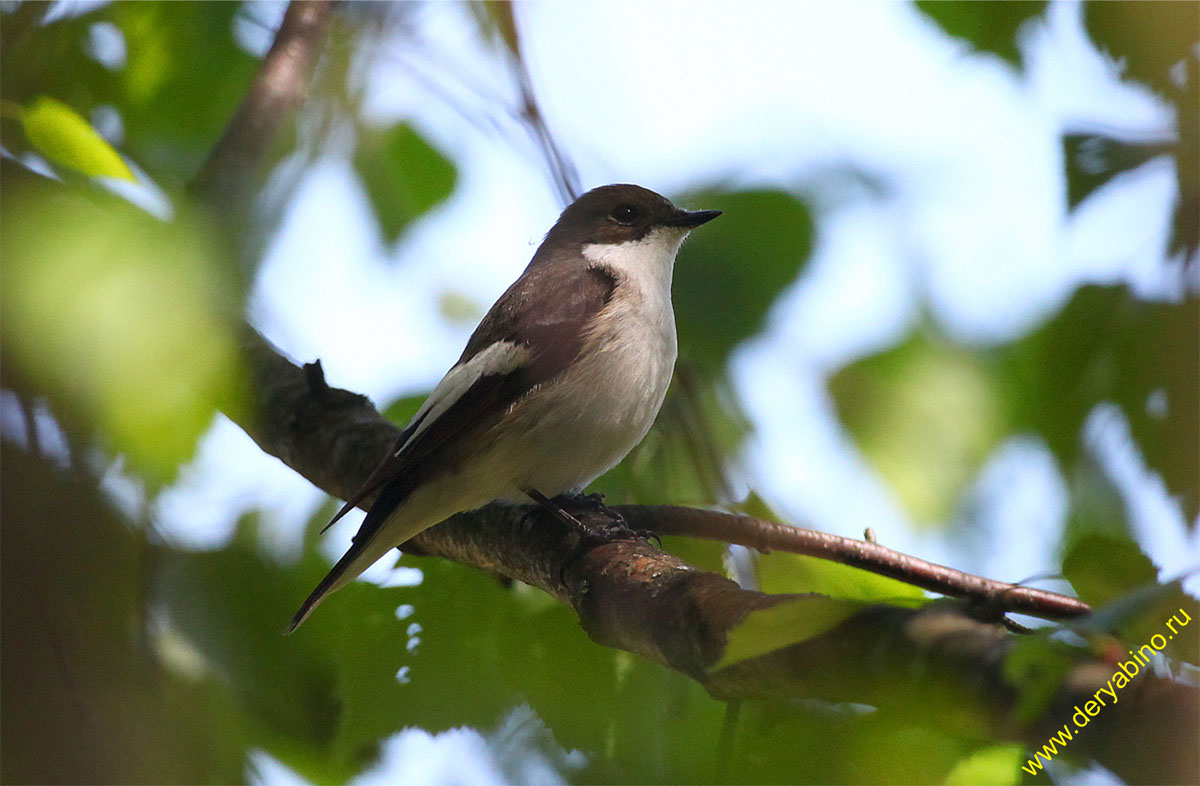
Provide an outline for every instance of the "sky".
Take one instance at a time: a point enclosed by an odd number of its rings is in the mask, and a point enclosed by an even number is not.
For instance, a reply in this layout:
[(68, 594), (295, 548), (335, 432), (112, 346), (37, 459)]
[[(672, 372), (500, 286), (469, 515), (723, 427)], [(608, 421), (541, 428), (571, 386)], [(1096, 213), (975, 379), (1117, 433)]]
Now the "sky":
[[(577, 163), (585, 187), (634, 181), (671, 196), (712, 184), (782, 188), (813, 200), (817, 244), (805, 272), (775, 302), (765, 331), (738, 349), (731, 362), (732, 381), (756, 430), (742, 457), (751, 485), (790, 520), (855, 537), (871, 526), (889, 546), (1012, 582), (1050, 571), (1066, 511), (1066, 485), (1048, 448), (1032, 435), (1010, 438), (990, 457), (971, 487), (981, 504), (971, 532), (952, 537), (917, 527), (837, 423), (825, 380), (833, 369), (898, 342), (925, 308), (949, 335), (976, 346), (1008, 341), (1054, 313), (1081, 283), (1127, 282), (1143, 295), (1170, 296), (1161, 263), (1176, 186), (1169, 161), (1150, 161), (1067, 214), (1060, 135), (1067, 129), (1101, 128), (1169, 135), (1173, 111), (1146, 89), (1119, 80), (1117, 68), (1086, 41), (1077, 3), (1051, 3), (1046, 21), (1023, 29), (1024, 72), (949, 37), (912, 7), (895, 3), (524, 3), (516, 11), (536, 94), (556, 139)], [(337, 145), (306, 175), (262, 266), (251, 300), (251, 320), (286, 353), (301, 362), (320, 357), (330, 384), (366, 393), (377, 403), (430, 389), (455, 359), (475, 323), (443, 318), (443, 297), (451, 293), (482, 312), (520, 272), (561, 208), (534, 148), (514, 122), (491, 134), (445, 101), (446, 92), (469, 104), (513, 92), (458, 3), (413, 5), (408, 24), (368, 67), (367, 116), (379, 125), (411, 121), (458, 165), (458, 185), (450, 200), (419, 221), (391, 252), (379, 242), (366, 200)], [(240, 512), (263, 510), (264, 547), (284, 560), (297, 557), (305, 522), (327, 498), (221, 418), (178, 484), (153, 503), (158, 528), (174, 542), (202, 548), (223, 545)], [(1132, 524), (1164, 577), (1200, 562), (1195, 530), (1189, 538), (1181, 513), (1132, 447), (1120, 411), (1101, 408), (1089, 420), (1085, 437), (1127, 498)], [(387, 743), (382, 765), (355, 782), (425, 782), (501, 783), (514, 777), (494, 741), (537, 725), (518, 708), (492, 730), (406, 731)], [(829, 176), (849, 168), (879, 174), (887, 189), (829, 193)], [(302, 783), (265, 753), (253, 761), (259, 783)], [(359, 522), (352, 514), (320, 546), (331, 561), (344, 551)], [(556, 783), (573, 753), (553, 763), (528, 762), (528, 782)], [(391, 583), (417, 582), (420, 572), (376, 564), (366, 578)], [(454, 74), (436, 92), (416, 73)], [(238, 32), (247, 48), (262, 46), (251, 26)], [(257, 12), (269, 22), (281, 6), (263, 5)]]

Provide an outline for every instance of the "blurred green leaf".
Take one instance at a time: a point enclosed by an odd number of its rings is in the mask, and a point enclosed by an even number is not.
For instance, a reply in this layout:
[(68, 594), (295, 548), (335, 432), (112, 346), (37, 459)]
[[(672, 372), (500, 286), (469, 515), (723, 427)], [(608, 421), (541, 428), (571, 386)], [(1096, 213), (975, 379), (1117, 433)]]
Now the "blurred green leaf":
[(1064, 645), (1043, 634), (1035, 634), (1016, 639), (1004, 660), (1003, 669), (1004, 678), (1018, 691), (1018, 698), (1012, 711), (1014, 722), (1026, 724), (1043, 715), (1070, 670), (1077, 662), (1075, 655)]
[(1080, 598), (1091, 605), (1098, 607), (1117, 599), (1126, 593), (1143, 585), (1156, 582), (1157, 571), (1150, 559), (1131, 541), (1096, 535), (1080, 537), (1063, 557), (1063, 572)]
[(1109, 401), (1122, 406), (1138, 448), (1150, 466), (1162, 476), (1170, 492), (1180, 498), (1186, 518), (1192, 522), (1200, 511), (1200, 363), (1200, 298), (1190, 296), (1180, 303), (1149, 302), (1134, 298), (1126, 287), (1083, 286), (1059, 314), (1033, 333), (999, 353), (999, 366), (1008, 416), (1017, 427), (1029, 428), (1042, 436), (1063, 466), (1070, 467), (1080, 458), (1082, 425), (1098, 403)]
[(1174, 104), (1178, 137), (1175, 153), (1178, 193), (1169, 251), (1172, 256), (1182, 256), (1185, 268), (1194, 266), (1200, 241), (1200, 49), (1200, 7), (1196, 3), (1149, 1), (1135, 3), (1089, 2), (1084, 5), (1084, 20), (1088, 34), (1098, 47), (1109, 54), (1128, 77), (1149, 86)]
[(1066, 528), (1061, 540), (1062, 553), (1067, 553), (1075, 542), (1086, 537), (1100, 536), (1116, 540), (1129, 540), (1133, 538), (1120, 490), (1116, 488), (1100, 466), (1090, 457), (1084, 457), (1068, 470), (1068, 476), (1070, 505)]
[(170, 480), (191, 453), (219, 407), (237, 408), (243, 377), (235, 332), (238, 322), (236, 286), (226, 272), (225, 264), (204, 223), (182, 216), (167, 224), (115, 199), (99, 202), (50, 186), (6, 195), (1, 218), (6, 249), (2, 277), (6, 324), (2, 342), (6, 357), (24, 376), (62, 405), (65, 413), (97, 428), (110, 448), (127, 456), (135, 469), (156, 484)]
[[(774, 703), (745, 703), (741, 714), (743, 718), (730, 765), (732, 783), (859, 784), (915, 784), (940, 783), (962, 757), (979, 744), (967, 734), (957, 736), (921, 726), (921, 717), (955, 709), (952, 704), (938, 703), (936, 697), (915, 697), (911, 707), (897, 713), (859, 706), (800, 702), (786, 708)], [(797, 741), (802, 741), (802, 750), (797, 748)]]
[(366, 130), (361, 132), (354, 158), (354, 167), (367, 192), (371, 206), (385, 241), (393, 246), (410, 224), (450, 196), (454, 188), (456, 176), (454, 165), (407, 124), (398, 124), (382, 131)]
[(1084, 19), (1087, 32), (1098, 47), (1123, 64), (1128, 76), (1152, 87), (1164, 95), (1170, 95), (1174, 90), (1170, 77), (1171, 68), (1188, 56), (1195, 57), (1194, 47), (1200, 42), (1200, 5), (1189, 2), (1173, 2), (1169, 0), (1147, 0), (1135, 3), (1111, 2), (1087, 2), (1084, 6)]
[(420, 394), (411, 396), (405, 396), (397, 399), (382, 410), (385, 418), (399, 426), (404, 427), (410, 422), (426, 399), (428, 394)]
[(782, 601), (768, 608), (753, 611), (727, 633), (726, 646), (719, 661), (710, 668), (714, 672), (744, 660), (760, 656), (812, 638), (831, 629), (864, 607), (862, 603), (835, 599), (815, 595), (810, 597), (801, 597)]
[(1009, 429), (993, 369), (977, 354), (954, 345), (927, 326), (896, 347), (841, 369), (828, 382), (840, 417), (861, 450), (918, 522), (926, 524), (946, 519), (953, 510), (961, 492)]
[(486, 313), (486, 308), (479, 302), (472, 297), (464, 293), (456, 291), (445, 291), (438, 297), (438, 310), (443, 319), (448, 322), (475, 326)]
[(234, 18), (241, 12), (239, 3), (111, 3), (99, 12), (101, 18), (115, 23), (125, 38), (127, 64), (116, 75), (114, 90), (106, 100), (121, 107), (129, 149), (140, 163), (152, 162), (156, 172), (175, 176), (180, 183), (191, 177), (224, 130), (245, 93), (259, 61), (236, 45), (233, 35)]
[(53, 98), (43, 96), (36, 99), (20, 112), (25, 131), (32, 145), (52, 162), (90, 177), (109, 177), (133, 181), (135, 177), (117, 151), (81, 116), (70, 107)]
[[(1170, 635), (1170, 631), (1164, 627), (1166, 620), (1181, 610), (1193, 619), (1200, 619), (1200, 602), (1184, 593), (1179, 582), (1160, 584), (1157, 580), (1157, 570), (1151, 560), (1131, 540), (1102, 535), (1090, 535), (1076, 539), (1063, 557), (1063, 572), (1080, 598), (1098, 611), (1087, 623), (1120, 637), (1126, 645), (1136, 648), (1146, 643), (1156, 634)], [(1168, 638), (1163, 650), (1169, 656), (1192, 663), (1200, 663), (1200, 639), (1193, 634)]]
[(978, 749), (959, 761), (946, 777), (945, 786), (1013, 786), (1021, 782), (1020, 766), (1025, 757), (1022, 747), (1018, 745), (998, 745)]
[(406, 660), (407, 628), (396, 620), (395, 610), (405, 595), (404, 589), (382, 589), (357, 582), (341, 590), (293, 636), (281, 635), (289, 615), (330, 567), (311, 549), (300, 566), (286, 567), (265, 558), (258, 552), (255, 517), (245, 518), (236, 539), (226, 548), (206, 552), (170, 551), (163, 556), (157, 582), (157, 599), (169, 611), (168, 633), (194, 651), (200, 674), (226, 686), (243, 715), (246, 747), (261, 747), (315, 782), (346, 781), (374, 761), (380, 742), (404, 726), (401, 712), (407, 693), (395, 676)]
[[(0, 49), (0, 92), (10, 101), (27, 102), (37, 95), (52, 95), (87, 115), (97, 106), (107, 105), (118, 109), (124, 131), (122, 150), (161, 183), (180, 184), (194, 173), (231, 118), (253, 75), (257, 60), (235, 44), (232, 32), (235, 17), (242, 12), (240, 3), (115, 2), (36, 28), (34, 33), (5, 40), (6, 47)], [(123, 39), (126, 56), (124, 66), (111, 71), (84, 51), (91, 26), (101, 22), (113, 23)]]
[[(246, 521), (229, 547), (208, 553), (173, 552), (165, 559), (159, 585), (160, 600), (169, 611), (170, 629), (200, 656), (206, 677), (227, 685), (245, 716), (247, 746), (263, 748), (314, 782), (346, 781), (376, 761), (380, 742), (407, 726), (435, 733), (464, 725), (487, 729), (525, 702), (548, 724), (561, 746), (595, 752), (602, 749), (619, 717), (617, 652), (593, 645), (575, 623), (574, 614), (543, 593), (520, 584), (510, 588), (483, 572), (444, 560), (402, 557), (401, 566), (424, 573), (418, 585), (385, 589), (358, 581), (335, 593), (294, 635), (280, 635), (291, 613), (331, 566), (313, 547), (297, 565), (282, 565), (261, 553), (253, 518)], [(310, 524), (312, 534), (326, 520), (321, 510)]]
[(4, 712), (0, 715), (3, 755), (0, 759), (0, 783), (238, 783), (245, 777), (245, 749), (237, 710), (220, 685), (193, 679), (167, 663), (147, 627), (152, 611), (145, 592), (156, 567), (157, 550), (142, 531), (115, 513), (93, 480), (55, 462), (18, 450), (5, 438), (0, 477), (0, 632), (0, 689), (4, 697)]
[(1014, 65), (1020, 65), (1020, 54), (1017, 41), (1020, 29), (1028, 20), (1043, 13), (1046, 3), (1042, 0), (994, 0), (990, 2), (977, 2), (973, 0), (917, 0), (916, 7), (949, 34), (969, 41), (978, 50), (995, 53)]
[(796, 280), (811, 251), (813, 223), (806, 205), (782, 191), (756, 191), (732, 192), (713, 190), (689, 194), (679, 203), (698, 208), (723, 210), (725, 214), (710, 225), (693, 233), (683, 245), (674, 274), (673, 299), (679, 336), (680, 357), (702, 368), (721, 366), (739, 343), (761, 331), (769, 309), (781, 292)]
[(887, 603), (912, 607), (923, 605), (928, 599), (923, 590), (910, 584), (865, 570), (827, 560), (777, 551), (766, 554), (756, 554), (755, 564), (760, 590), (771, 594), (817, 592), (835, 599)]

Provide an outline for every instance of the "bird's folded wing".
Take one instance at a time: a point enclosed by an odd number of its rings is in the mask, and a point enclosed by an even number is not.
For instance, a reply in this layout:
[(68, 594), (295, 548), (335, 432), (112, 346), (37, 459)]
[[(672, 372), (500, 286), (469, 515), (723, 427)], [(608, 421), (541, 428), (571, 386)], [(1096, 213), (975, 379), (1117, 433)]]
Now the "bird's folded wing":
[(390, 480), (405, 474), (405, 468), (427, 457), (452, 434), (489, 419), (498, 406), (504, 404), (505, 394), (517, 391), (521, 370), (529, 358), (529, 352), (524, 348), (510, 342), (501, 341), (493, 344), (469, 360), (452, 368), (430, 394), (378, 466), (322, 530), (322, 533)]
[(609, 301), (616, 285), (616, 276), (607, 269), (594, 267), (564, 272), (565, 281), (535, 281), (524, 275), (500, 298), (477, 327), (458, 363), (443, 377), (375, 471), (327, 525), (326, 529), (372, 494), (386, 486), (355, 537), (356, 543), (370, 538), (394, 508), (401, 503), (424, 476), (460, 462), (475, 441), (469, 438), (491, 427), (518, 399), (557, 376), (576, 358), (587, 337), (587, 326)]

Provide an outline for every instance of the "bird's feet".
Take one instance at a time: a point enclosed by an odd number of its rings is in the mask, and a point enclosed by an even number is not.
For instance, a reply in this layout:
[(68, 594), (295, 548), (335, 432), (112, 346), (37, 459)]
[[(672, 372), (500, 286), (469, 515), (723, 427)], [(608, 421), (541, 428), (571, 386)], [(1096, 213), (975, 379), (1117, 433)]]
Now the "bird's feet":
[[(661, 546), (661, 538), (651, 530), (636, 530), (629, 527), (621, 515), (604, 504), (604, 495), (599, 493), (590, 494), (570, 493), (559, 495), (552, 499), (546, 497), (535, 489), (526, 489), (525, 493), (536, 503), (557, 519), (578, 531), (585, 541), (596, 545), (617, 540), (631, 539), (654, 540)], [(602, 514), (605, 520), (601, 523), (592, 518), (586, 525), (570, 511), (585, 513), (592, 512)]]
[(609, 540), (640, 539), (648, 542), (652, 539), (661, 548), (661, 538), (654, 531), (646, 529), (634, 529), (629, 527), (625, 519), (619, 512), (604, 505), (604, 493), (585, 494), (581, 492), (570, 492), (555, 497), (553, 501), (565, 509), (595, 512), (603, 515), (608, 521), (602, 524), (592, 524), (590, 528), (593, 532)]
[[(661, 545), (661, 541), (655, 532), (631, 529), (620, 514), (604, 506), (602, 494), (583, 495), (578, 493), (560, 495), (551, 500), (535, 489), (526, 489), (525, 493), (536, 503), (552, 516), (573, 529), (577, 534), (578, 540), (571, 556), (563, 561), (559, 570), (559, 581), (564, 586), (569, 586), (569, 569), (577, 560), (592, 549), (615, 541), (641, 539), (647, 541), (654, 538)], [(589, 523), (585, 524), (569, 512), (568, 508), (577, 512), (602, 514), (603, 518), (589, 516)]]

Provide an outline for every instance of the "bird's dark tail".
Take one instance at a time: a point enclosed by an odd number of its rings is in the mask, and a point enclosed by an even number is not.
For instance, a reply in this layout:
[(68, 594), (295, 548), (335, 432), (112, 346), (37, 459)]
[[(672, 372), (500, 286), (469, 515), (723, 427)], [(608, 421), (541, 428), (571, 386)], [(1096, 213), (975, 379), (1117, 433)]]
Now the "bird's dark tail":
[(346, 576), (347, 572), (362, 553), (363, 548), (356, 543), (347, 551), (306, 599), (292, 619), (283, 635), (291, 635), (309, 616), (327, 595), (339, 588), (356, 575)]
[[(385, 486), (369, 510), (350, 548), (303, 603), (285, 632), (285, 636), (295, 631), (326, 596), (352, 580), (394, 546), (434, 523), (421, 519), (408, 522), (416, 526), (408, 529), (401, 527), (389, 536), (398, 538), (389, 545), (379, 541), (380, 531), (410, 494), (413, 488), (410, 475), (393, 480)], [(353, 498), (342, 511), (347, 510), (359, 500)]]

